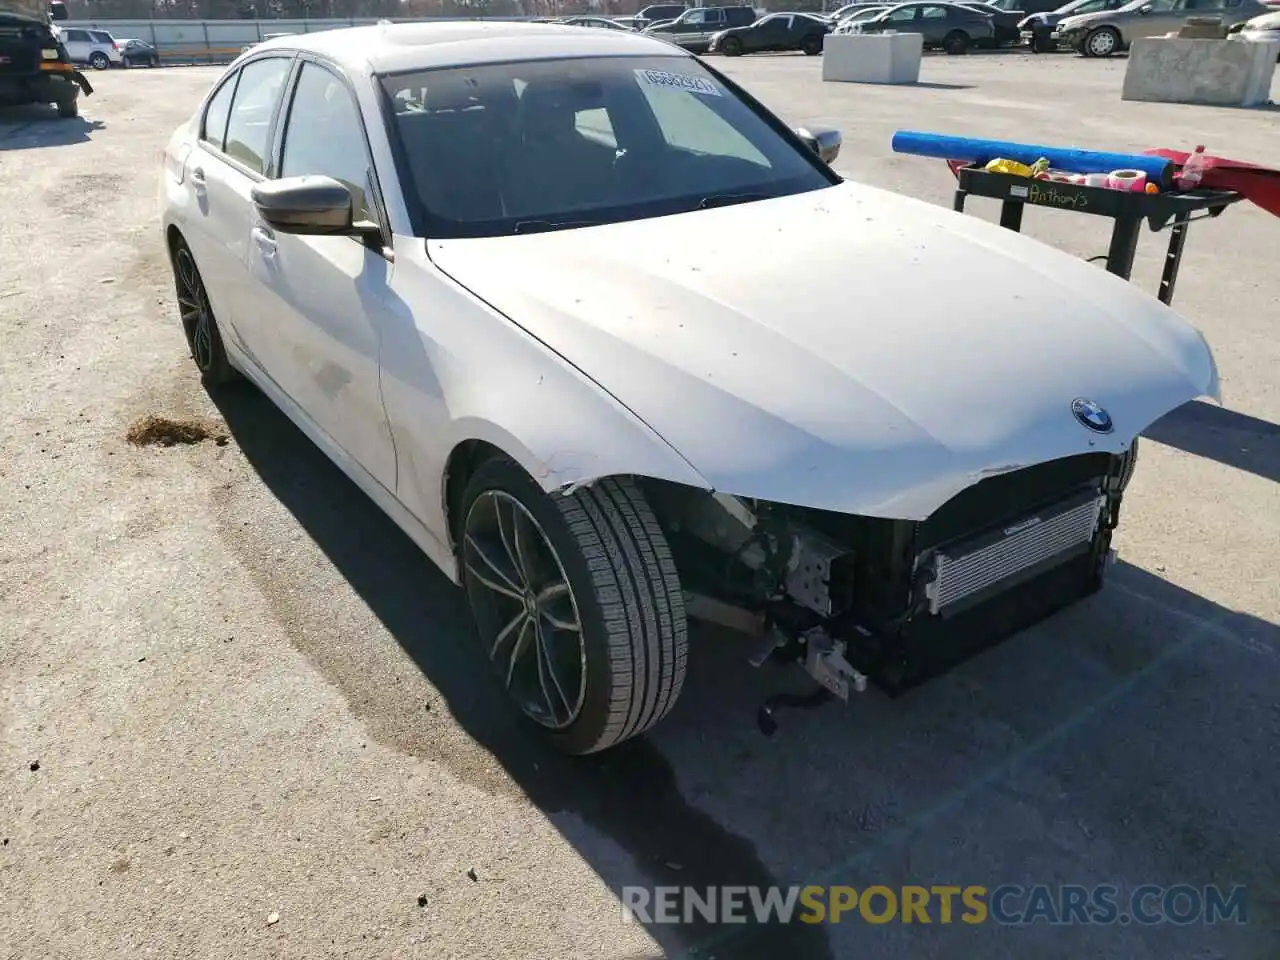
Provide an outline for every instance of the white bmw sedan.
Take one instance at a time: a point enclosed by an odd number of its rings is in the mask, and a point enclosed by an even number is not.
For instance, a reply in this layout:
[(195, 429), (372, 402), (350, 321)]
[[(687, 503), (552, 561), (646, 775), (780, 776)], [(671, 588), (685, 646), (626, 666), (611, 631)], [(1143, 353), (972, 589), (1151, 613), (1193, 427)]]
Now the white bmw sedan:
[(843, 180), (829, 166), (839, 135), (791, 130), (737, 85), (680, 48), (640, 35), (545, 24), (444, 23), (371, 26), (269, 40), (236, 60), (166, 147), (163, 228), (190, 353), (210, 386), (245, 377), (270, 397), (465, 590), (485, 654), (514, 705), (568, 752), (601, 751), (652, 726), (673, 707), (686, 673), (689, 617), (716, 621), (756, 637), (752, 649), (801, 664), (825, 690), (844, 698), (870, 678), (893, 693), (1099, 588), (1141, 430), (1174, 406), (1218, 391), (1215, 363), (1201, 335), (1166, 308), (1116, 277), (1014, 233), (920, 202)]

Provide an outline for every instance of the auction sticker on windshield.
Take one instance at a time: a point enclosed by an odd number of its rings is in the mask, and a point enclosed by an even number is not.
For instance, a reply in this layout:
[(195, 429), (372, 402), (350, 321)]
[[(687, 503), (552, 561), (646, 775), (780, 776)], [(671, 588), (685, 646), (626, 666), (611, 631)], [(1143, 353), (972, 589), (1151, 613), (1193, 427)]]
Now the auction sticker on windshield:
[(706, 78), (695, 77), (651, 69), (636, 69), (635, 73), (642, 84), (660, 88), (673, 89), (700, 94), (718, 96), (723, 95), (716, 85)]

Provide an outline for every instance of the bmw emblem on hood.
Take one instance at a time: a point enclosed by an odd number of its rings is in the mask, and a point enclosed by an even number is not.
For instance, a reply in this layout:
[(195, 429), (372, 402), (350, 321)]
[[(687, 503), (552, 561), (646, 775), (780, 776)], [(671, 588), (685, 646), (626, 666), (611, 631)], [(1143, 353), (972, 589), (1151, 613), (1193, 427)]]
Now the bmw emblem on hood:
[(1090, 430), (1099, 433), (1110, 433), (1113, 428), (1112, 418), (1106, 410), (1094, 401), (1084, 398), (1077, 398), (1072, 401), (1071, 408), (1076, 419), (1084, 426)]

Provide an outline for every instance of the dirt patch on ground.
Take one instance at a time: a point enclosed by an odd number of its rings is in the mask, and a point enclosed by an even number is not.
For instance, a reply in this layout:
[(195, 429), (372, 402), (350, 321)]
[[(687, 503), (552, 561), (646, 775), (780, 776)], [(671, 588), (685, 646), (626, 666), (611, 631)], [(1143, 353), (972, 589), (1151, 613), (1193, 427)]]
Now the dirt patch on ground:
[(225, 428), (206, 420), (190, 418), (177, 419), (152, 415), (147, 415), (133, 422), (126, 433), (127, 441), (136, 446), (157, 446), (170, 447), (178, 445), (192, 445), (211, 440), (219, 446), (226, 444), (229, 438)]

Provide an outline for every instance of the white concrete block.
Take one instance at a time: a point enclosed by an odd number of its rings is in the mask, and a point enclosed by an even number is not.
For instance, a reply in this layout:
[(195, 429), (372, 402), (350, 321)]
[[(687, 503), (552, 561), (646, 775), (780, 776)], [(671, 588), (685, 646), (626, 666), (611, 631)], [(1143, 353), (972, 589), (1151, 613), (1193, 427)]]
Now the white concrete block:
[(1136, 39), (1131, 47), (1122, 90), (1122, 99), (1227, 106), (1254, 106), (1267, 101), (1280, 48), (1280, 41), (1253, 41), (1163, 37)]
[(823, 52), (823, 81), (893, 84), (918, 83), (923, 49), (923, 35), (916, 33), (883, 33), (879, 34), (829, 34), (825, 37)]

